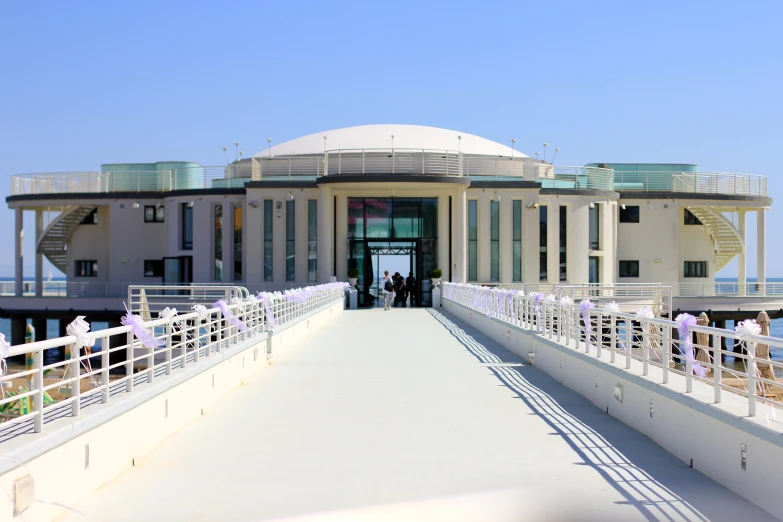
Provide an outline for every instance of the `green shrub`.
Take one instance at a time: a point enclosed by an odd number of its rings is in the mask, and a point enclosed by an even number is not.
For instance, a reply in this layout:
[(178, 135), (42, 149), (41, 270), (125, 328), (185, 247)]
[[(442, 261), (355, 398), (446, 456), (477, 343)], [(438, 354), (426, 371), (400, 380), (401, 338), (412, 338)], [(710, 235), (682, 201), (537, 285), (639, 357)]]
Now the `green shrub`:
[(438, 268), (435, 268), (430, 272), (430, 276), (433, 278), (437, 279), (441, 278), (442, 274), (442, 270)]

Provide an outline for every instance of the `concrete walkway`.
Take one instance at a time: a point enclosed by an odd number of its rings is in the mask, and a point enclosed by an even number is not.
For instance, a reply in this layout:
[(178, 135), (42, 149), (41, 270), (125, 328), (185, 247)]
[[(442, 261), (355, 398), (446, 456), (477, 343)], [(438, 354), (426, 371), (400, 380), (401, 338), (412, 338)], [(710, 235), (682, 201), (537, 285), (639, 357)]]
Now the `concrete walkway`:
[(774, 520), (769, 515), (680, 462), (644, 436), (617, 421), (479, 333), (451, 317), (423, 309), (377, 310), (347, 312), (211, 409), (207, 415), (175, 434), (140, 464), (102, 488), (60, 519), (66, 521), (132, 521), (373, 520), (446, 520), (450, 521), (537, 520)]

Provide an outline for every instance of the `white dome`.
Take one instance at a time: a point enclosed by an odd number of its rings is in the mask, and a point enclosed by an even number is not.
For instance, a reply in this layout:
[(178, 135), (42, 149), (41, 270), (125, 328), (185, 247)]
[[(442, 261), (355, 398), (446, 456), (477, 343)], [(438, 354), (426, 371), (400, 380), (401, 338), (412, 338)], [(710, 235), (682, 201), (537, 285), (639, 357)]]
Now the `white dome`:
[[(271, 156), (280, 156), (322, 154), (324, 150), (349, 149), (392, 149), (392, 136), (394, 136), (394, 149), (427, 149), (459, 151), (467, 155), (511, 156), (512, 148), (502, 144), (477, 136), (457, 131), (426, 126), (397, 124), (374, 124), (324, 131), (295, 139), (271, 147)], [(258, 153), (253, 157), (269, 157), (270, 151), (266, 149)], [(515, 157), (528, 157), (517, 151), (513, 151)], [(327, 137), (325, 144), (323, 136)]]

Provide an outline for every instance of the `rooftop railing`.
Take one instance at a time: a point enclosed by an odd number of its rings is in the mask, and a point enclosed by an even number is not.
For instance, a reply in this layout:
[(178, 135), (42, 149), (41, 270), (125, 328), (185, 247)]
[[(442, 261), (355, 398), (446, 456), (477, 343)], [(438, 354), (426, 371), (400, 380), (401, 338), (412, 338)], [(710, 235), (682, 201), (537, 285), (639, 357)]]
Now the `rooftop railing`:
[[(783, 361), (772, 360), (768, 357), (772, 348), (783, 349), (783, 339), (760, 335), (747, 328), (734, 331), (697, 325), (689, 326), (688, 335), (679, 336), (678, 322), (655, 317), (647, 310), (639, 310), (635, 313), (624, 313), (605, 306), (607, 302), (595, 303), (595, 308), (581, 309), (579, 302), (557, 300), (556, 296), (532, 295), (472, 285), (443, 283), (443, 297), (487, 316), (529, 330), (572, 349), (591, 354), (609, 364), (619, 364), (630, 370), (633, 361), (641, 362), (643, 376), (650, 378), (650, 368), (657, 368), (662, 383), (671, 385), (670, 374), (685, 377), (677, 382), (685, 393), (692, 393), (694, 381), (712, 386), (714, 403), (721, 403), (726, 391), (746, 398), (748, 416), (756, 416), (760, 405), (776, 409), (783, 408), (783, 386), (775, 379), (783, 373)], [(737, 352), (724, 348), (727, 343), (742, 345), (742, 349)]]
[[(142, 322), (140, 330), (127, 326), (88, 332), (79, 338), (72, 336), (12, 346), (6, 357), (23, 356), (27, 363), (21, 368), (10, 365), (5, 373), (0, 376), (0, 386), (4, 391), (0, 401), (0, 443), (23, 433), (42, 432), (46, 423), (65, 416), (79, 416), (82, 409), (91, 405), (110, 402), (120, 395), (131, 392), (137, 386), (171, 378), (181, 370), (260, 336), (269, 330), (279, 331), (320, 311), (343, 302), (345, 286), (337, 283), (305, 288), (294, 294), (266, 294), (265, 301), (252, 297), (233, 300), (222, 307), (212, 305), (212, 296), (201, 300), (205, 309), (193, 311), (188, 307), (180, 313)], [(58, 349), (66, 351), (66, 360), (45, 364), (45, 352)], [(95, 343), (92, 350), (80, 349), (86, 339)], [(157, 340), (161, 346), (151, 347), (150, 337)], [(136, 334), (148, 337), (140, 340)]]
[(749, 174), (691, 172), (636, 172), (614, 171), (614, 190), (621, 192), (663, 192), (753, 196), (762, 197), (767, 196), (767, 177)]

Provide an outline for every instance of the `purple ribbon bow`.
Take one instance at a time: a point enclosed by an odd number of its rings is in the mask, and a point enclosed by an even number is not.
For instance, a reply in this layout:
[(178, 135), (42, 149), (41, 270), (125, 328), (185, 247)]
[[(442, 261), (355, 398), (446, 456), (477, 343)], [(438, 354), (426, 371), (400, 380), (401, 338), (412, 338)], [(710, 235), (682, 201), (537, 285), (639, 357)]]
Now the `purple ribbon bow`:
[(158, 339), (145, 328), (143, 319), (138, 315), (132, 314), (129, 310), (126, 315), (121, 318), (121, 324), (125, 326), (130, 326), (136, 338), (138, 338), (145, 347), (153, 349), (161, 346), (165, 343)]
[(543, 323), (540, 310), (540, 302), (544, 297), (544, 293), (536, 292), (533, 297), (534, 308), (538, 324), (541, 328)]
[[(690, 328), (698, 324), (698, 319), (694, 316), (686, 313), (678, 315), (674, 320), (677, 325), (680, 341), (684, 343), (684, 354), (688, 362), (691, 364), (694, 374), (702, 378), (706, 376), (706, 371), (696, 360), (694, 356), (694, 351), (691, 338)], [(683, 352), (682, 347), (679, 351)]]
[(585, 299), (580, 302), (580, 312), (585, 325), (585, 330), (586, 334), (585, 336), (588, 349), (592, 346), (590, 342), (591, 337), (592, 333), (592, 326), (590, 313), (590, 309), (595, 308), (595, 304), (588, 300), (590, 299)]
[(260, 293), (255, 297), (263, 302), (267, 319), (268, 326), (273, 329), (277, 327), (277, 324), (273, 313), (270, 307), (269, 300), (269, 295)]
[(238, 319), (229, 309), (227, 304), (225, 300), (221, 299), (216, 302), (214, 306), (220, 309), (223, 316), (229, 324), (233, 325), (241, 331), (247, 331), (248, 329), (245, 323)]

